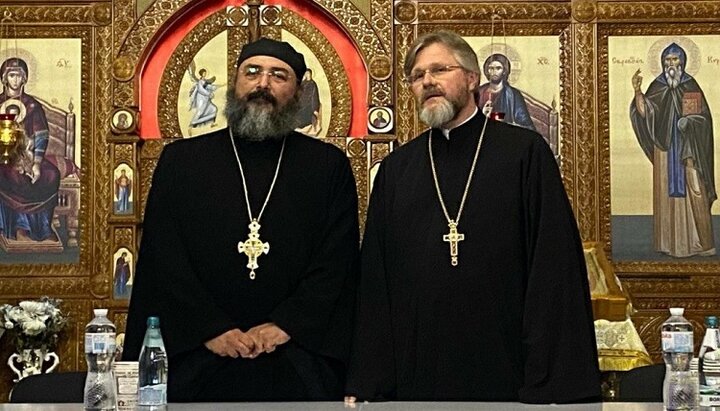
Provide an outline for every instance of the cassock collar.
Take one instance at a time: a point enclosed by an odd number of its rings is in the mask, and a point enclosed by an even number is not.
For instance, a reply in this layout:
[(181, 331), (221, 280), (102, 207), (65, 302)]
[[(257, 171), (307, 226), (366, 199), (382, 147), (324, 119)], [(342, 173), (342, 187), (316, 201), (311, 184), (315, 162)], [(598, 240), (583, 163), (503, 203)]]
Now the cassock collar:
[(461, 123), (451, 129), (440, 129), (445, 138), (449, 140), (450, 136), (450, 132), (459, 128), (470, 121), (471, 120), (477, 115), (478, 111), (479, 111), (477, 107), (475, 107), (474, 113)]
[(453, 135), (457, 134), (467, 128), (471, 128), (473, 123), (475, 123), (475, 119), (483, 116), (479, 116), (478, 113), (481, 113), (476, 106), (474, 113), (470, 116), (464, 121), (451, 129), (447, 129), (439, 128), (434, 130), (441, 132), (444, 137), (448, 140), (450, 139), (451, 132)]

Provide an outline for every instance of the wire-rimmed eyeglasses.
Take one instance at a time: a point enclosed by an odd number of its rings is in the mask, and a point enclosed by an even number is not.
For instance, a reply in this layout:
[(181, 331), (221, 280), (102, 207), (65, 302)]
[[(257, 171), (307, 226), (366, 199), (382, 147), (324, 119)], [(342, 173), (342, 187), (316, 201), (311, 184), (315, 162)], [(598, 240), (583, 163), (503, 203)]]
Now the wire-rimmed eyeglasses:
[(264, 69), (259, 66), (251, 65), (247, 65), (242, 72), (244, 77), (249, 80), (252, 81), (258, 80), (260, 78), (264, 75), (268, 76), (270, 80), (276, 83), (285, 83), (290, 80), (291, 74), (287, 70), (280, 68), (274, 68)]
[(426, 74), (430, 74), (431, 77), (436, 79), (440, 78), (457, 69), (465, 69), (459, 65), (444, 65), (442, 66), (433, 66), (429, 68), (422, 70), (416, 70), (412, 72), (405, 79), (408, 84), (415, 84), (419, 82), (424, 78)]

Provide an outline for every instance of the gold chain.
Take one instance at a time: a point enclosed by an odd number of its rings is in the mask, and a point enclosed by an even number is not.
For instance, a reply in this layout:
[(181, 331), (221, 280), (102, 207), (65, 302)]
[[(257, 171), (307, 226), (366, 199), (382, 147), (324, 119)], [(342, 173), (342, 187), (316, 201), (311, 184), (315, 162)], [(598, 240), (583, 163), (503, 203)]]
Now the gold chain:
[(455, 219), (451, 219), (444, 201), (442, 195), (436, 171), (432, 148), (432, 128), (430, 131), (428, 142), (428, 148), (433, 178), (439, 201), (446, 219), (449, 225), (454, 224), (455, 226), (459, 225), (460, 219), (462, 214), (476, 166), (488, 121), (488, 117), (486, 116), (477, 146), (472, 164), (462, 197), (457, 216)]
[(274, 176), (269, 189), (268, 193), (259, 213), (257, 219), (254, 219), (251, 210), (247, 186), (242, 165), (239, 157), (237, 148), (234, 139), (233, 133), (231, 128), (229, 128), (231, 142), (237, 162), (240, 170), (245, 199), (246, 201), (248, 214), (250, 221), (256, 220), (259, 224), (262, 215), (270, 198), (272, 192), (278, 176), (280, 167), (282, 160), (285, 146), (286, 138), (283, 138), (283, 141)]

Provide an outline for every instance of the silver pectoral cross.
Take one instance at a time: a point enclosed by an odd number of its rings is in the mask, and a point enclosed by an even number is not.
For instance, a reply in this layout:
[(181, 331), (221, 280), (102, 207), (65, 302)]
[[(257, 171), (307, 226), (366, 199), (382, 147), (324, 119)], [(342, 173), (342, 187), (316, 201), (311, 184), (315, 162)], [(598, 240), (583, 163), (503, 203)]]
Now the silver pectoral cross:
[(258, 257), (263, 253), (268, 255), (269, 249), (269, 243), (267, 242), (263, 243), (259, 237), (259, 232), (260, 226), (257, 220), (253, 219), (249, 225), (250, 232), (247, 240), (238, 242), (238, 253), (247, 255), (248, 259), (248, 263), (247, 266), (251, 271), (249, 275), (250, 279), (254, 280), (256, 276), (255, 269), (259, 268), (257, 261)]
[(451, 266), (458, 266), (458, 243), (464, 240), (464, 234), (458, 233), (457, 228), (457, 223), (454, 222), (454, 220), (450, 220), (448, 224), (449, 230), (448, 234), (443, 235), (443, 241), (448, 242), (450, 247)]

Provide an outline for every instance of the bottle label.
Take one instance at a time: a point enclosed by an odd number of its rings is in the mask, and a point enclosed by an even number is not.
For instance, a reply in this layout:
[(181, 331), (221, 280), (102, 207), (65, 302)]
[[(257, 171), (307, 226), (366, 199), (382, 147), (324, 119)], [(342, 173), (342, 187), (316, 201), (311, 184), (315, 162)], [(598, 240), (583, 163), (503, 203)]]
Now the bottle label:
[(116, 349), (116, 333), (85, 333), (85, 354), (101, 354), (114, 353)]
[(693, 333), (684, 331), (663, 331), (661, 335), (662, 337), (662, 349), (664, 352), (691, 353), (694, 351), (693, 344)]
[(155, 384), (157, 385), (152, 385), (140, 387), (138, 393), (138, 405), (163, 405), (167, 404), (167, 388), (166, 384)]

